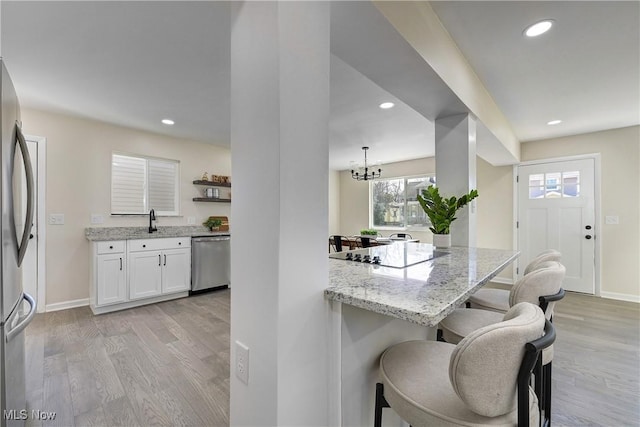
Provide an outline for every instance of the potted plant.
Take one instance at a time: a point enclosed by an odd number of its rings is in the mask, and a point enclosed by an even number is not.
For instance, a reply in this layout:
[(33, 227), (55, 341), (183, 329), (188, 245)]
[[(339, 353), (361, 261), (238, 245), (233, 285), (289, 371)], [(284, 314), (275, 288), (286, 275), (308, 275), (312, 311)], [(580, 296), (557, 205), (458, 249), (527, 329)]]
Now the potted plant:
[(203, 224), (205, 226), (211, 230), (209, 231), (217, 231), (220, 226), (222, 225), (222, 221), (219, 219), (212, 218), (208, 218)]
[(362, 229), (359, 233), (363, 236), (377, 236), (378, 234), (377, 230), (373, 229)]
[(422, 194), (417, 196), (419, 202), (422, 208), (430, 219), (432, 225), (429, 230), (434, 234), (433, 241), (435, 247), (451, 247), (450, 228), (451, 223), (456, 219), (455, 215), (458, 210), (466, 205), (478, 196), (478, 192), (474, 189), (458, 198), (454, 196), (450, 197), (444, 197), (439, 194), (439, 189), (434, 185), (422, 190)]

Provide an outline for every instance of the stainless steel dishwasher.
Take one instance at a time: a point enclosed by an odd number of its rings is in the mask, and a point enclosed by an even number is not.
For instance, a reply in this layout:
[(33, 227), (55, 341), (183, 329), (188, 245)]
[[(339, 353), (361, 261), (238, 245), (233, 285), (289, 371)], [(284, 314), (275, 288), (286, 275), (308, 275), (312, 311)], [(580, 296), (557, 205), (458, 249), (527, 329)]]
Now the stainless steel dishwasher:
[(192, 237), (192, 276), (191, 291), (196, 292), (221, 287), (225, 287), (230, 285), (230, 235), (217, 235), (219, 236)]

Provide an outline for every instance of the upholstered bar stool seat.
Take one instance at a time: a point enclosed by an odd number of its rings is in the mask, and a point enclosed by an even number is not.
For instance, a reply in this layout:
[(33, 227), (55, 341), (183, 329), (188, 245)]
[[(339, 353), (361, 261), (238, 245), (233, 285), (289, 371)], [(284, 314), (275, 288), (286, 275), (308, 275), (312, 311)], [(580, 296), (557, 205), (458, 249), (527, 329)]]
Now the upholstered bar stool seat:
[[(428, 426), (492, 425), (513, 426), (517, 425), (517, 408), (497, 417), (486, 417), (471, 411), (456, 393), (450, 381), (448, 369), (450, 357), (457, 346), (447, 343), (428, 341), (410, 341), (396, 345), (385, 353), (381, 366), (381, 372), (385, 398), (392, 408), (413, 427)], [(530, 425), (537, 426), (539, 418), (538, 401), (534, 392), (529, 388), (529, 403)]]
[[(510, 290), (484, 288), (479, 290), (473, 295), (468, 300), (470, 308), (474, 308), (499, 312), (504, 314), (510, 309), (509, 298)], [(524, 271), (523, 276), (525, 276), (539, 267), (543, 263), (550, 261), (560, 262), (561, 258), (561, 253), (553, 249), (549, 249), (538, 254), (527, 266)]]
[(493, 311), (502, 314), (506, 313), (510, 308), (509, 301), (509, 290), (484, 288), (479, 290), (473, 295), (468, 300), (471, 308)]
[(448, 343), (457, 344), (464, 338), (477, 329), (503, 321), (504, 314), (492, 311), (477, 309), (457, 309), (446, 317), (441, 323), (446, 323), (446, 328), (442, 328), (442, 337)]
[[(518, 280), (507, 294), (507, 305), (512, 306), (521, 302), (528, 302), (532, 304), (539, 304), (541, 297), (554, 295), (560, 292), (566, 271), (565, 267), (557, 261), (545, 261), (537, 264), (536, 268)], [(442, 338), (449, 343), (457, 343), (477, 329), (502, 321), (503, 314), (495, 311), (473, 308), (461, 308), (455, 310), (440, 322), (439, 326), (442, 331)], [(551, 317), (555, 302), (551, 302), (545, 308), (545, 314), (547, 318)], [(547, 351), (547, 356), (553, 353)]]
[[(474, 331), (456, 345), (432, 341), (409, 341), (392, 346), (383, 353), (380, 360), (380, 375), (382, 383), (376, 392), (376, 426), (380, 425), (382, 407), (387, 404), (403, 419), (414, 427), (431, 426), (526, 425), (537, 426), (539, 422), (539, 412), (538, 399), (529, 385), (529, 377), (540, 349), (552, 344), (555, 334), (540, 308), (532, 304), (524, 302), (514, 306), (503, 317), (502, 321)], [(552, 331), (543, 337), (543, 332), (547, 326)], [(537, 344), (544, 339), (546, 344)]]

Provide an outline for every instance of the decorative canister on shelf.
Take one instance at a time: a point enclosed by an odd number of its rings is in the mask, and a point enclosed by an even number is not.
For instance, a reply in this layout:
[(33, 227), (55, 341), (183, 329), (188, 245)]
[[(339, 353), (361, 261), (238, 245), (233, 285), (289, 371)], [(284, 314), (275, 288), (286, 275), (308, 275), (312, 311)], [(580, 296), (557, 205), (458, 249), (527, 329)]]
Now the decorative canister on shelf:
[(214, 198), (216, 199), (220, 197), (219, 189), (210, 187), (205, 189), (204, 192), (205, 197), (210, 198)]
[(205, 173), (203, 174), (201, 180), (203, 181), (207, 181), (209, 180), (207, 172), (203, 172)]

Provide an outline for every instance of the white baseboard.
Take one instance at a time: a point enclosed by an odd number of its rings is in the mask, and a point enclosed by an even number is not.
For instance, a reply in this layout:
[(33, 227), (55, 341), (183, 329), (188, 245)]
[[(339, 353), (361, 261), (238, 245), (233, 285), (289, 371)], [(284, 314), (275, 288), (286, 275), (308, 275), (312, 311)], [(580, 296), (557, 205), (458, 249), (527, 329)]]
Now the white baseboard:
[(610, 292), (601, 292), (600, 295), (603, 298), (618, 300), (631, 302), (640, 303), (640, 296), (636, 295), (618, 293)]
[(47, 304), (44, 311), (49, 312), (63, 310), (73, 308), (85, 306), (89, 306), (89, 298), (84, 298), (86, 299), (81, 299), (51, 304)]
[(513, 285), (513, 280), (508, 278), (499, 277), (495, 277), (491, 279), (490, 282), (508, 285)]

